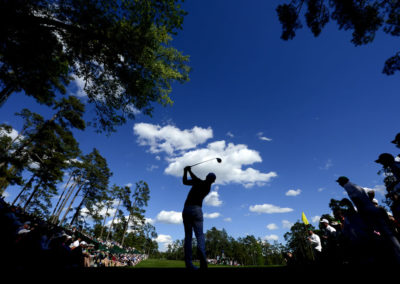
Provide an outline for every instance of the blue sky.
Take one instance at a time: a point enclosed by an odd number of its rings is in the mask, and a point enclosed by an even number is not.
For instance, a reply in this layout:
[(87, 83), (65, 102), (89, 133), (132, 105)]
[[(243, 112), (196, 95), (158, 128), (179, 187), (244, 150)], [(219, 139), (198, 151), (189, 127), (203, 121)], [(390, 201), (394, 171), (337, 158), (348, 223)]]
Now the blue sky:
[[(189, 187), (182, 185), (183, 167), (209, 158), (222, 157), (222, 163), (211, 162), (192, 169), (202, 179), (210, 171), (217, 173), (217, 182), (202, 206), (205, 216), (204, 231), (213, 227), (226, 229), (227, 233), (236, 238), (251, 234), (270, 241), (284, 242), (283, 234), (289, 230), (289, 225), (299, 220), (303, 210), (310, 221), (329, 212), (329, 199), (346, 197), (343, 190), (335, 181), (338, 176), (345, 175), (358, 185), (383, 191), (383, 178), (377, 174), (380, 168), (374, 161), (382, 152), (397, 154), (396, 149), (390, 142), (400, 130), (395, 114), (400, 104), (398, 75), (386, 76), (382, 72), (384, 61), (397, 52), (399, 40), (380, 33), (372, 44), (355, 48), (351, 43), (351, 32), (338, 31), (335, 23), (330, 23), (318, 38), (314, 38), (307, 28), (300, 30), (294, 40), (286, 42), (280, 39), (281, 27), (275, 10), (280, 1), (188, 1), (184, 6), (188, 12), (182, 29), (172, 44), (184, 53), (190, 55), (191, 81), (183, 85), (174, 85), (171, 95), (175, 105), (166, 108), (156, 105), (153, 118), (138, 114), (136, 121), (130, 121), (109, 137), (96, 133), (90, 127), (84, 132), (77, 132), (76, 137), (84, 153), (88, 153), (95, 147), (105, 156), (113, 173), (111, 184), (126, 185), (143, 179), (150, 185), (151, 197), (145, 217), (154, 224), (159, 235), (160, 249), (168, 242), (185, 237), (180, 215)], [(22, 122), (13, 114), (26, 106), (44, 115), (50, 111), (22, 94), (14, 94), (0, 110), (0, 121), (10, 123), (18, 131)], [(11, 187), (7, 191), (7, 200), (12, 200), (19, 190)], [(78, 94), (77, 84), (72, 83), (69, 93)], [(384, 196), (378, 192), (377, 197), (380, 202)]]

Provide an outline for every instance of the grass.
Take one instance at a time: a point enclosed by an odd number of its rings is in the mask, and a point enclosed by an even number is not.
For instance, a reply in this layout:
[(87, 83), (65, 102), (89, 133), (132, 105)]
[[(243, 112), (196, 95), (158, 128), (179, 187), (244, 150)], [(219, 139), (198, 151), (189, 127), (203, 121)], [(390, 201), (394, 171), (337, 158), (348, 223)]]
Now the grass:
[(183, 268), (186, 266), (185, 265), (184, 261), (175, 260), (157, 259), (148, 259), (142, 261), (134, 267), (137, 268)]
[[(148, 259), (141, 262), (134, 267), (137, 268), (185, 268), (185, 264), (184, 261), (176, 260), (156, 259)], [(217, 265), (209, 264), (209, 268), (234, 268), (233, 266), (223, 265)], [(246, 266), (247, 267), (272, 267), (270, 266)], [(199, 263), (194, 262), (194, 265), (199, 266)], [(240, 267), (244, 267), (244, 266), (240, 266)]]

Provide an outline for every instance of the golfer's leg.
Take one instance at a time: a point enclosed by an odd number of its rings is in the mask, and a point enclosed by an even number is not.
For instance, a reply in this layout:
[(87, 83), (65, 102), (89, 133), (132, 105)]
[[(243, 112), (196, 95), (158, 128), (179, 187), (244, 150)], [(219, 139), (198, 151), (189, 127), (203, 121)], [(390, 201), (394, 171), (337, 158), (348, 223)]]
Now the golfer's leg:
[(197, 242), (197, 251), (200, 262), (200, 267), (203, 268), (207, 268), (207, 261), (205, 249), (205, 237), (203, 231), (203, 221), (202, 219), (200, 220), (196, 220), (194, 223), (194, 227), (193, 227), (195, 234)]
[(193, 230), (192, 222), (189, 220), (184, 220), (186, 219), (183, 220), (184, 226), (185, 235), (184, 244), (184, 248), (185, 264), (187, 268), (189, 268), (193, 267), (192, 260), (192, 228)]

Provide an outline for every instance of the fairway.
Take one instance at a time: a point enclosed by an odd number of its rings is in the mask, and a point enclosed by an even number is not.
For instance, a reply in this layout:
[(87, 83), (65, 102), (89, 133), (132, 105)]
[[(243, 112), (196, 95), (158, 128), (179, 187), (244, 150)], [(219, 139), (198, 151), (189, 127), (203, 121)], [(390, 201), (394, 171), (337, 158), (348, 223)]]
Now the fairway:
[[(185, 268), (185, 264), (184, 261), (178, 260), (156, 259), (146, 259), (148, 260), (144, 260), (135, 266), (134, 268)], [(257, 268), (274, 267), (280, 267), (278, 266), (237, 266), (221, 265), (209, 264), (208, 268), (254, 268), (259, 267)], [(194, 265), (199, 267), (199, 262), (194, 261)]]
[[(184, 261), (176, 260), (156, 259), (148, 259), (142, 261), (134, 267), (137, 268), (185, 268), (185, 264)], [(197, 265), (197, 264), (198, 263), (194, 264)]]

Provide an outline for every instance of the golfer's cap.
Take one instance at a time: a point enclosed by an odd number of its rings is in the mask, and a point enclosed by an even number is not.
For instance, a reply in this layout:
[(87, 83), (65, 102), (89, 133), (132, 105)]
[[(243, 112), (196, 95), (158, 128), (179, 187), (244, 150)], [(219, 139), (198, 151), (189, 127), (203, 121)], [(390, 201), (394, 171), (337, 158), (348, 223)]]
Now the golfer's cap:
[(319, 222), (324, 223), (328, 223), (329, 225), (329, 221), (327, 219), (323, 219)]
[(378, 159), (374, 162), (379, 163), (385, 163), (389, 162), (394, 161), (394, 159), (393, 155), (392, 155), (388, 153), (384, 153), (380, 155), (379, 155)]
[(216, 175), (214, 173), (210, 172), (207, 176), (207, 178), (212, 178), (216, 179)]

